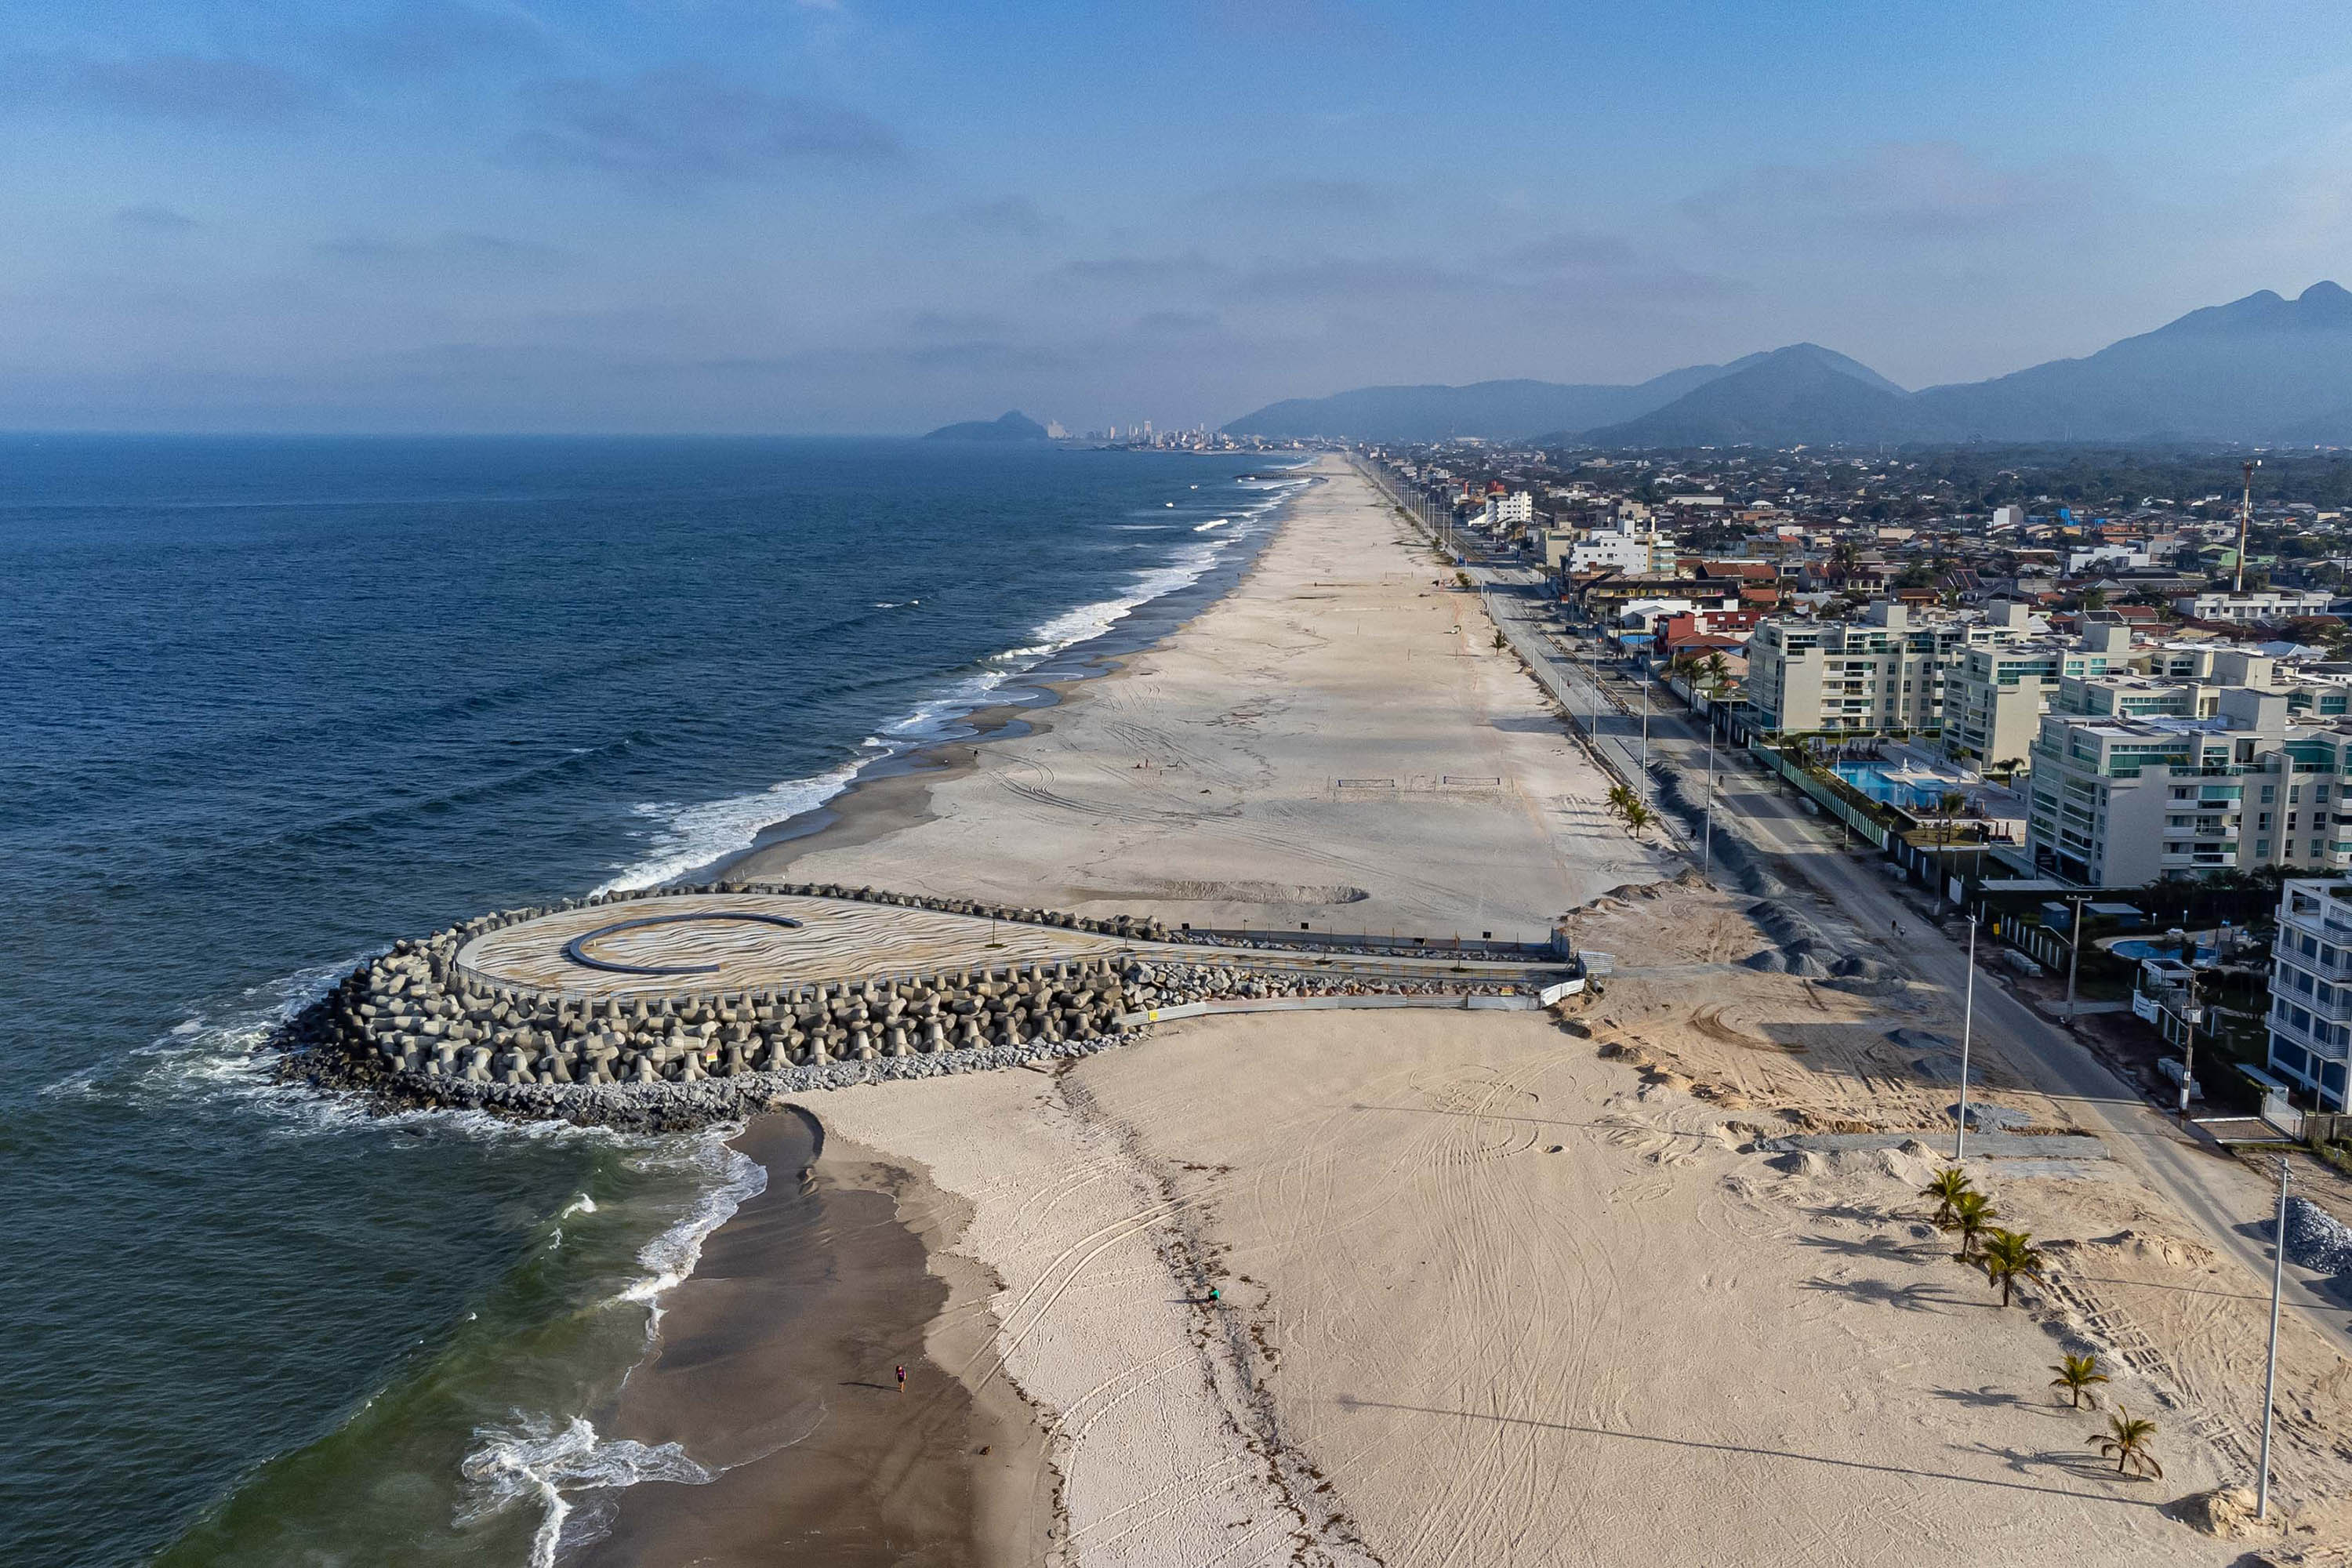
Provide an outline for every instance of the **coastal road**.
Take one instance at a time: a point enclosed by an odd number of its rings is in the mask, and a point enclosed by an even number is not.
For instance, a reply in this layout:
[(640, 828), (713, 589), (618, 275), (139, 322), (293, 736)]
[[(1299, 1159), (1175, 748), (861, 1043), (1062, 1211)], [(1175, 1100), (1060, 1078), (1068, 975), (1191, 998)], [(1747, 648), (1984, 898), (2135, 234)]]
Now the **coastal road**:
[[(1985, 974), (1975, 989), (1975, 1035), (1999, 1045), (2040, 1091), (2068, 1102), (2124, 1163), (2170, 1201), (2216, 1250), (2245, 1266), (2251, 1289), (2266, 1295), (2272, 1266), (2267, 1234), (2274, 1206), (2274, 1180), (2185, 1134), (2081, 1044)], [(1782, 858), (1889, 960), (1957, 997), (1968, 984), (1966, 944), (1923, 921), (1877, 868), (1875, 852), (1861, 858), (1843, 850), (1841, 830), (1802, 810), (1776, 778), (1734, 747), (1716, 748), (1717, 811), (1740, 819), (1748, 838)], [(1564, 699), (1580, 728), (1589, 724), (1598, 699), (1599, 745), (1630, 777), (1638, 775), (1642, 750), (1638, 684), (1616, 680), (1602, 668), (1598, 691), (1583, 659), (1569, 657), (1546, 627), (1552, 620), (1538, 574), (1523, 567), (1473, 567), (1500, 629), (1532, 661), (1541, 659), (1547, 684)], [(1686, 781), (1685, 798), (1702, 802), (1706, 768), (1706, 726), (1683, 710), (1663, 709), (1672, 699), (1660, 688), (1653, 690), (1647, 751), (1652, 761), (1675, 766)], [(2352, 1310), (2315, 1290), (2291, 1265), (2284, 1300), (2338, 1352), (2352, 1356)], [(1891, 935), (1898, 920), (1906, 931), (1898, 944)]]

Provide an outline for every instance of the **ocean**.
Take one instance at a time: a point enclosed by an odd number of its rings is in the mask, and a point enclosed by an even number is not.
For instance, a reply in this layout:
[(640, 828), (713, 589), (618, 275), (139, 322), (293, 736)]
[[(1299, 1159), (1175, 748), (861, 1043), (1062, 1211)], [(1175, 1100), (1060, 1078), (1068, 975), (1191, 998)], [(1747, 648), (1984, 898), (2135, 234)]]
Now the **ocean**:
[(600, 1439), (592, 1416), (645, 1352), (662, 1293), (764, 1173), (710, 1133), (646, 1139), (440, 1113), (383, 1119), (270, 1082), (265, 1033), (372, 950), (484, 910), (686, 877), (790, 818), (805, 825), (858, 773), (958, 734), (979, 706), (1044, 700), (1037, 688), (1170, 626), (1236, 574), (1289, 489), (1280, 458), (857, 440), (170, 438), (0, 437), (0, 1258), (16, 1320), (0, 1353), (0, 1561), (47, 1563), (551, 1563), (614, 1488), (646, 1476), (694, 1479), (692, 1454)]

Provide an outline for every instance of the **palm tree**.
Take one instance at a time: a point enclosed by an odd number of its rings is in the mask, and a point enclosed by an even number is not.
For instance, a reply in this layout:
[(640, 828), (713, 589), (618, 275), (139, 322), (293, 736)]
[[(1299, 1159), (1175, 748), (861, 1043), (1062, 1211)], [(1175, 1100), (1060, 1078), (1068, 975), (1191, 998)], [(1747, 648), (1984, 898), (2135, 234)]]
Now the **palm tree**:
[(2162, 1468), (2147, 1448), (2157, 1432), (2157, 1424), (2151, 1420), (2131, 1417), (2121, 1406), (2110, 1417), (2107, 1433), (2089, 1440), (2099, 1447), (2102, 1456), (2118, 1458), (2117, 1475), (2124, 1475), (2129, 1467), (2155, 1479), (2162, 1479)]
[(2049, 1368), (2059, 1374), (2049, 1386), (2068, 1390), (2073, 1407), (2079, 1409), (2086, 1397), (2094, 1409), (2097, 1407), (2096, 1395), (2091, 1392), (2091, 1384), (2108, 1383), (2107, 1375), (2098, 1371), (2095, 1354), (2076, 1355), (2069, 1353), (2063, 1355), (2062, 1363)]
[(1607, 805), (1612, 813), (1622, 817), (1627, 816), (1632, 808), (1640, 804), (1638, 797), (1631, 787), (1622, 783), (1612, 786), (1607, 795)]
[(1637, 837), (1644, 830), (1655, 826), (1659, 820), (1656, 813), (1646, 805), (1636, 799), (1624, 810), (1623, 816), (1629, 831)]
[(1933, 1223), (1940, 1227), (1949, 1225), (1954, 1217), (1954, 1204), (1958, 1198), (1973, 1191), (1971, 1181), (1963, 1170), (1956, 1166), (1940, 1170), (1918, 1195), (1937, 1200), (1938, 1205)]
[(1965, 1262), (1973, 1260), (1976, 1237), (1990, 1227), (1990, 1222), (1999, 1212), (1987, 1194), (1972, 1191), (1958, 1195), (1952, 1203), (1954, 1216), (1949, 1227), (1959, 1229), (1962, 1238), (1962, 1248), (1957, 1259)]
[(1728, 664), (1720, 648), (1708, 651), (1703, 662), (1707, 689), (1710, 693), (1717, 692), (1729, 679)]
[(2015, 1281), (2022, 1277), (2042, 1282), (2042, 1269), (2045, 1260), (2042, 1251), (2032, 1246), (2030, 1233), (1993, 1228), (1985, 1240), (1981, 1260), (1990, 1282), (2000, 1286), (2002, 1307), (2010, 1305)]

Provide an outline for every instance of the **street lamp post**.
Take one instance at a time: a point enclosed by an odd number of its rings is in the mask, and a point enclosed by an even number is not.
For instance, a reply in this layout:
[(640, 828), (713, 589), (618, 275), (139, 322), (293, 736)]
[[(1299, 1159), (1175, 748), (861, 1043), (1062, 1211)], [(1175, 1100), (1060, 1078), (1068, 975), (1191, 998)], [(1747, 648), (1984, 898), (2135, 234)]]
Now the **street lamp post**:
[(1963, 1162), (1967, 1124), (1969, 1058), (1972, 1035), (1973, 994), (1975, 973), (1974, 956), (1978, 931), (1978, 917), (1972, 913), (1969, 917), (1969, 940), (1968, 952), (1968, 973), (1965, 990), (1963, 1034), (1959, 1078), (1959, 1091), (1954, 1159), (1956, 1166)]
[(1716, 794), (1715, 762), (1715, 744), (1712, 710), (1710, 711), (1707, 736), (1707, 790), (1703, 837), (1703, 880), (1711, 880), (1711, 848), (1712, 817)]
[(2273, 1276), (2265, 1379), (2264, 1415), (2261, 1447), (2257, 1501), (2257, 1520), (2266, 1519), (2271, 1469), (2270, 1456), (2273, 1425), (2277, 1341), (2282, 1288), (2289, 1164), (2283, 1155), (2279, 1161), (2279, 1185), (2274, 1225)]
[(1650, 674), (1645, 660), (1643, 666), (1643, 702), (1642, 723), (1641, 750), (1642, 797), (1645, 805), (1649, 798), (1650, 778), (1648, 771), (1650, 700)]

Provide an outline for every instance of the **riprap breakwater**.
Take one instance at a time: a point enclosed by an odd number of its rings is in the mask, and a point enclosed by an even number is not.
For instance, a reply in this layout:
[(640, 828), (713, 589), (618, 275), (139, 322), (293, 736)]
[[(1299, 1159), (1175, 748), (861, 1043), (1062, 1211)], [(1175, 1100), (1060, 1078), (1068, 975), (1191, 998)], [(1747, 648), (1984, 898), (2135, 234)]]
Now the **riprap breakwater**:
[(1103, 919), (831, 886), (728, 885), (604, 896), (482, 917), (394, 948), (357, 968), (280, 1032), (281, 1075), (330, 1089), (362, 1092), (385, 1109), (438, 1106), (646, 1128), (686, 1126), (747, 1114), (794, 1092), (1082, 1056), (1132, 1038), (1159, 1015), (1276, 1006), (1454, 1004), (1531, 1006), (1570, 977), (1573, 967), (1465, 955), (1399, 957), (1394, 952), (1215, 942), (1132, 917)]

